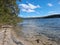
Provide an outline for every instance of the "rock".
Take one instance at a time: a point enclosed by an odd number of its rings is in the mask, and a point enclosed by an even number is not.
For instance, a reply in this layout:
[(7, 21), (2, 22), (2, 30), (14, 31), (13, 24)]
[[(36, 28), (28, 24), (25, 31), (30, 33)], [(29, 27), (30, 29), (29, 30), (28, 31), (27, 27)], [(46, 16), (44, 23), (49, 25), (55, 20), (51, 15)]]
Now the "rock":
[(40, 36), (38, 35), (32, 37), (34, 38), (26, 38), (27, 40), (31, 42), (35, 45), (58, 45), (55, 41), (47, 40), (50, 39), (46, 36), (42, 34)]

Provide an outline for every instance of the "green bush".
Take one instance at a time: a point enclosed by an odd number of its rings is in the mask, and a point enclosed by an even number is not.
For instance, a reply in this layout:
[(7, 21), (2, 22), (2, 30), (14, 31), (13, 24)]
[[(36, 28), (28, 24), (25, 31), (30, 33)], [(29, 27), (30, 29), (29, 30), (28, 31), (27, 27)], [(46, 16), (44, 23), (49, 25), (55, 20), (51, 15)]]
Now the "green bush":
[(17, 23), (22, 21), (22, 20), (19, 16), (18, 18), (19, 9), (16, 3), (16, 0), (0, 0), (0, 25), (6, 25), (4, 24), (12, 25), (16, 25)]

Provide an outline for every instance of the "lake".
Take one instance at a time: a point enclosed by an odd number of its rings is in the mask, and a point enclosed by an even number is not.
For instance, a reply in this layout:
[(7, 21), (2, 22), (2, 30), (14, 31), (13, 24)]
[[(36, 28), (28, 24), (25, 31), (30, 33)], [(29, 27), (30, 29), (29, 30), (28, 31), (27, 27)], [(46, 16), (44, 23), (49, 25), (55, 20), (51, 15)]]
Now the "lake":
[(35, 35), (43, 34), (49, 37), (49, 38), (53, 38), (55, 40), (59, 40), (60, 38), (60, 18), (49, 18), (45, 19), (23, 19), (25, 20), (21, 23), (20, 24), (22, 27), (22, 31), (26, 37), (31, 37)]

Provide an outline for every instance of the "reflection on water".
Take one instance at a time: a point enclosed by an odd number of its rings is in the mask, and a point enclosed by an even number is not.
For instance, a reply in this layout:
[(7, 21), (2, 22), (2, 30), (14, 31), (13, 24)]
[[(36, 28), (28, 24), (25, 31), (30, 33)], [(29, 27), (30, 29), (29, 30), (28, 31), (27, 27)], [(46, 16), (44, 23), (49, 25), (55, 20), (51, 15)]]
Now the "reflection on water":
[(60, 39), (60, 18), (51, 18), (49, 19), (25, 19), (20, 25), (24, 28), (22, 30), (24, 33), (24, 35), (33, 36), (33, 35), (38, 34), (40, 33), (45, 35), (49, 37), (53, 37), (58, 38)]

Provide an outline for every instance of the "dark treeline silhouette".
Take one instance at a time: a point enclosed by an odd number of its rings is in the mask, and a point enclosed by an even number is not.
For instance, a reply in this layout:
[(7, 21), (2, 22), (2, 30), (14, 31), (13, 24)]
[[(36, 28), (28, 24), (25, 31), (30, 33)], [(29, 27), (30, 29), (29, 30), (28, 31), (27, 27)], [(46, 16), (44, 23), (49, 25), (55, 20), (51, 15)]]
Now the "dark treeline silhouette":
[(43, 17), (41, 18), (60, 18), (60, 14), (55, 14), (51, 15)]
[(60, 14), (54, 14), (50, 15), (41, 17), (35, 17), (23, 18), (26, 19), (41, 19), (52, 18), (60, 18)]

